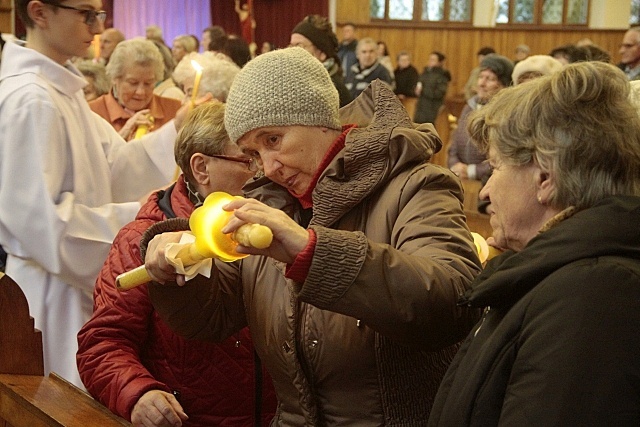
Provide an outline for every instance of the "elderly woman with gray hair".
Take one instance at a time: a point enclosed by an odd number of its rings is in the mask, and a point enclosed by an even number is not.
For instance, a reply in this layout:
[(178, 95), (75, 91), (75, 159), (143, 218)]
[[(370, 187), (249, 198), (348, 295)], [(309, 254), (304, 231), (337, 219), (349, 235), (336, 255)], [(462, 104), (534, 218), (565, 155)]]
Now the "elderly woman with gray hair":
[(211, 52), (206, 52), (202, 54), (193, 52), (185, 56), (176, 67), (173, 73), (173, 78), (183, 89), (187, 97), (192, 97), (196, 74), (192, 61), (197, 62), (202, 68), (202, 74), (198, 89), (197, 97), (209, 93), (217, 100), (225, 103), (231, 84), (240, 70), (240, 68), (230, 58), (223, 54)]
[(73, 63), (83, 75), (88, 84), (83, 89), (85, 99), (89, 102), (109, 92), (110, 88), (110, 83), (107, 77), (105, 67), (104, 65), (98, 62), (93, 62), (93, 60), (80, 60)]
[[(91, 109), (110, 123), (120, 134), (126, 140), (131, 140), (145, 131), (151, 131), (158, 129), (173, 119), (181, 106), (181, 102), (175, 99), (163, 98), (153, 94), (154, 86), (163, 79), (164, 65), (162, 56), (154, 43), (143, 38), (135, 38), (119, 43), (114, 51), (106, 68), (107, 75), (112, 81), (111, 91), (89, 103)], [(144, 131), (137, 132), (141, 126)]]
[(523, 426), (554, 425), (640, 425), (640, 334), (640, 129), (640, 117), (629, 98), (629, 84), (624, 74), (613, 65), (597, 62), (574, 63), (554, 74), (502, 91), (470, 118), (470, 135), (487, 154), (494, 171), (480, 195), (489, 200), (494, 245), (507, 251), (489, 262), (459, 305), (485, 309), (484, 316), (462, 345), (440, 386), (429, 422), (430, 426), (503, 425)]

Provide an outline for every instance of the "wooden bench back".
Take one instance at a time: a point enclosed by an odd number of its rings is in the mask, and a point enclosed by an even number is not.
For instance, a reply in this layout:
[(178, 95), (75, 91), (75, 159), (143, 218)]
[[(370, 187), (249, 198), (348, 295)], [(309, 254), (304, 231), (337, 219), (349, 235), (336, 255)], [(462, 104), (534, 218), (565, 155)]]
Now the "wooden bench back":
[(53, 373), (44, 377), (42, 335), (40, 331), (34, 328), (34, 320), (30, 317), (27, 299), (18, 285), (8, 276), (0, 271), (0, 427), (40, 427), (57, 426), (77, 427), (98, 426), (104, 427), (121, 426), (132, 426), (129, 422), (115, 415), (85, 392)]
[(36, 375), (44, 376), (42, 333), (34, 327), (34, 319), (30, 317), (27, 300), (19, 286), (7, 275), (0, 272), (0, 373), (11, 374)]

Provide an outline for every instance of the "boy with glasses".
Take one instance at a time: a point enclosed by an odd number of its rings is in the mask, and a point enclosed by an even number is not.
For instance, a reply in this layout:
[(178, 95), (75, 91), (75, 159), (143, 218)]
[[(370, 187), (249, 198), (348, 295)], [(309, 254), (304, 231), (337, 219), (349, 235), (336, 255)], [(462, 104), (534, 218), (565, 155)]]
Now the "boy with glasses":
[(141, 205), (138, 200), (151, 191), (170, 182), (176, 166), (173, 157), (173, 144), (187, 108), (178, 113), (175, 124), (137, 141), (126, 144), (108, 123), (91, 112), (84, 98), (83, 87), (88, 83), (69, 60), (76, 56), (84, 56), (95, 36), (104, 30), (105, 13), (100, 0), (16, 0), (15, 7), (27, 30), (26, 43), (8, 43), (4, 48), (0, 77), (0, 136), (0, 244), (8, 254), (6, 271), (24, 290), (37, 328), (43, 331), (45, 372), (54, 371), (74, 384), (81, 386), (75, 362), (78, 331), (91, 314), (93, 285), (118, 230), (134, 218)]

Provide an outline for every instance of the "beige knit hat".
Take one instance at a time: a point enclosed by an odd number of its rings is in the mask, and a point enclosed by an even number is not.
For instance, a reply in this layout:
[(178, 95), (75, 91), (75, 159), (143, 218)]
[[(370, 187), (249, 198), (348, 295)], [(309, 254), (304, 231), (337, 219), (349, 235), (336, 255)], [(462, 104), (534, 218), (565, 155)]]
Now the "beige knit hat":
[(225, 125), (231, 140), (235, 142), (248, 132), (262, 127), (273, 126), (288, 126), (297, 125), (327, 127), (333, 129), (342, 129), (338, 114), (339, 106), (338, 93), (322, 63), (301, 47), (291, 47), (262, 54), (247, 63), (235, 78), (228, 95), (225, 116)]
[(533, 55), (517, 63), (514, 68), (512, 74), (512, 78), (514, 85), (517, 85), (520, 76), (526, 73), (534, 72), (539, 73), (543, 76), (549, 75), (562, 69), (562, 64), (556, 59), (547, 55)]

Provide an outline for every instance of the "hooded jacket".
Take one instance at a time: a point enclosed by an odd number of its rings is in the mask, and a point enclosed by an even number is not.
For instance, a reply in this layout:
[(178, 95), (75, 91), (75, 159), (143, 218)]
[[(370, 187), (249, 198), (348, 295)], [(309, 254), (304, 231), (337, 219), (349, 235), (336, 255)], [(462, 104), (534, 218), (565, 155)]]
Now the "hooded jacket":
[(187, 218), (194, 208), (181, 175), (175, 185), (166, 190), (153, 194), (137, 215), (136, 220), (124, 227), (118, 235), (97, 281), (94, 293), (94, 314), (78, 334), (79, 348), (77, 359), (80, 375), (88, 391), (113, 412), (129, 420), (134, 406), (143, 394), (151, 390), (160, 390), (174, 394), (189, 417), (182, 426), (241, 426), (268, 425), (275, 411), (276, 401), (271, 381), (255, 355), (249, 331), (245, 328), (220, 343), (189, 341), (175, 334), (155, 313), (148, 296), (147, 286), (142, 286), (123, 292), (116, 290), (115, 277), (142, 264), (139, 248), (140, 235), (150, 226), (169, 217)]
[(435, 391), (462, 338), (477, 320), (477, 311), (455, 306), (480, 268), (462, 210), (462, 191), (458, 180), (448, 171), (427, 161), (442, 145), (430, 124), (415, 128), (394, 93), (383, 82), (374, 82), (358, 99), (341, 110), (342, 121), (359, 125), (347, 134), (345, 147), (322, 173), (313, 193), (313, 212), (306, 212), (286, 190), (263, 177), (246, 187), (247, 195), (284, 210), (301, 224), (309, 223), (317, 238), (313, 259), (304, 284), (284, 278), (285, 265), (266, 257), (252, 256), (235, 263), (216, 262), (211, 281), (198, 278), (185, 287), (150, 285), (150, 294), (157, 310), (180, 333), (201, 339), (221, 339), (249, 323), (257, 350), (273, 379), (279, 401), (274, 425), (300, 426), (304, 425), (425, 426)]
[(577, 213), (536, 237), (520, 253), (508, 252), (490, 261), (464, 299), (473, 307), (487, 307), (484, 316), (463, 344), (441, 385), (429, 422), (430, 426), (640, 426), (640, 333), (640, 197), (620, 197), (605, 198), (597, 205)]

